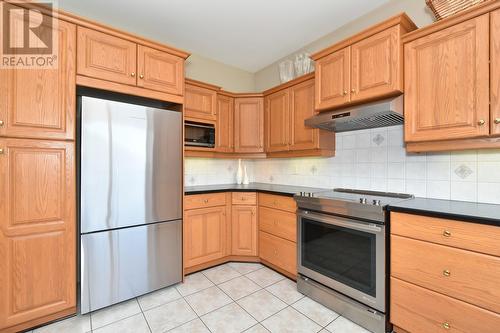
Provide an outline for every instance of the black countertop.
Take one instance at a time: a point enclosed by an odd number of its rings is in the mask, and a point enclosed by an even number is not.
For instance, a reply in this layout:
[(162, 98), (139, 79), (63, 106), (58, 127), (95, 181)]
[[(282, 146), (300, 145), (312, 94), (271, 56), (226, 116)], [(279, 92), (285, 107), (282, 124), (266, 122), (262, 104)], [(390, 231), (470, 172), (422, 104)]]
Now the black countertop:
[(468, 202), (447, 200), (419, 198), (414, 198), (389, 205), (387, 209), (390, 211), (416, 214), (450, 219), (496, 226), (500, 226), (500, 205)]
[(214, 185), (190, 186), (185, 186), (185, 194), (188, 195), (221, 192), (226, 192), (230, 191), (235, 192), (258, 192), (291, 196), (300, 192), (314, 192), (323, 191), (327, 189), (317, 188), (273, 184), (259, 183), (251, 183), (247, 185), (228, 184)]

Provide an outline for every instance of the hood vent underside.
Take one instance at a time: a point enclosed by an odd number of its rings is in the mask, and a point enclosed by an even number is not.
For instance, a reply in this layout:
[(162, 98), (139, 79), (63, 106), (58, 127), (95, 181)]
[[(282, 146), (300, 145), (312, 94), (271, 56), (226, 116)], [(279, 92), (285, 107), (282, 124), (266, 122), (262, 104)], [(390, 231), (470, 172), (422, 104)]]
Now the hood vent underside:
[(305, 120), (305, 125), (311, 127), (323, 129), (336, 132), (342, 132), (372, 128), (392, 126), (403, 124), (404, 120), (403, 115), (403, 96), (401, 96), (381, 101), (333, 111), (322, 112), (317, 115)]

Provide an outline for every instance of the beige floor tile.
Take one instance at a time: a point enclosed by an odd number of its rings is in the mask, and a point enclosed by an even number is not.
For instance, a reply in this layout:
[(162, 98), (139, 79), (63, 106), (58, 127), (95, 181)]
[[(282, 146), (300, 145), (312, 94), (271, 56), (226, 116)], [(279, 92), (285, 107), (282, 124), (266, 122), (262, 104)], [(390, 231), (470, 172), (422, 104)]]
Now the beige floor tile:
[(210, 332), (203, 323), (200, 319), (195, 319), (174, 329), (170, 331), (167, 332), (171, 333), (210, 333)]
[(269, 333), (269, 331), (260, 324), (258, 324), (245, 331), (243, 332), (248, 333)]
[(307, 297), (305, 297), (300, 300), (292, 305), (293, 309), (294, 308), (323, 327), (326, 326), (331, 322), (336, 319), (339, 315), (335, 312), (327, 308), (311, 299)]
[(237, 303), (256, 319), (259, 321), (261, 321), (267, 318), (283, 309), (287, 306), (284, 302), (280, 300), (267, 291), (265, 290), (261, 290), (254, 293), (239, 300)]
[(201, 317), (202, 321), (206, 324), (210, 331), (214, 333), (237, 333), (242, 332), (256, 324), (258, 322), (253, 318), (239, 306), (235, 302), (225, 306), (206, 315)]
[(79, 315), (66, 319), (56, 322), (52, 324), (35, 329), (32, 333), (83, 333), (87, 332), (91, 330), (90, 321), (90, 315), (89, 314), (85, 315)]
[(228, 264), (228, 265), (240, 273), (244, 275), (259, 269), (263, 268), (264, 266), (259, 263), (254, 263), (236, 262), (232, 262)]
[(114, 333), (118, 332), (123, 333), (149, 333), (150, 331), (146, 321), (142, 313), (140, 313), (130, 317), (126, 318), (95, 330), (92, 331), (95, 333)]
[(221, 265), (216, 267), (202, 271), (203, 274), (211, 281), (216, 284), (219, 284), (240, 276), (242, 275), (228, 265)]
[(320, 326), (294, 309), (289, 307), (285, 309), (265, 320), (261, 324), (272, 333), (302, 333), (306, 332), (311, 333), (318, 332), (321, 330), (321, 326)]
[(334, 333), (370, 333), (369, 331), (361, 327), (356, 324), (345, 318), (340, 316), (330, 324), (326, 327), (327, 330)]
[(237, 300), (254, 292), (262, 288), (246, 277), (242, 276), (233, 279), (229, 281), (223, 283), (218, 286), (220, 288), (233, 299)]
[(262, 287), (266, 287), (271, 285), (281, 280), (285, 279), (285, 277), (278, 273), (266, 267), (260, 269), (250, 273), (246, 275), (247, 277)]
[(283, 280), (278, 282), (266, 288), (270, 292), (274, 295), (279, 298), (286, 303), (290, 305), (290, 304), (294, 303), (304, 297), (304, 295), (297, 291), (296, 283), (288, 279)]
[(176, 300), (182, 297), (177, 290), (175, 286), (164, 288), (142, 296), (138, 297), (138, 301), (141, 307), (142, 311), (145, 311), (157, 306)]
[(225, 294), (222, 290), (215, 286), (213, 286), (204, 290), (188, 296), (185, 299), (196, 313), (199, 317), (207, 313), (219, 308), (232, 302), (232, 299)]
[(124, 302), (102, 309), (95, 312), (91, 313), (92, 329), (95, 329), (112, 323), (117, 321), (131, 316), (141, 312), (141, 310), (136, 299), (133, 299), (128, 301)]
[(176, 287), (177, 291), (183, 296), (186, 296), (210, 287), (214, 285), (207, 277), (200, 272), (185, 276), (184, 283), (178, 284)]
[(153, 333), (162, 333), (168, 330), (175, 328), (188, 322), (196, 318), (196, 314), (194, 312), (189, 306), (184, 299), (179, 299), (144, 312), (147, 321)]

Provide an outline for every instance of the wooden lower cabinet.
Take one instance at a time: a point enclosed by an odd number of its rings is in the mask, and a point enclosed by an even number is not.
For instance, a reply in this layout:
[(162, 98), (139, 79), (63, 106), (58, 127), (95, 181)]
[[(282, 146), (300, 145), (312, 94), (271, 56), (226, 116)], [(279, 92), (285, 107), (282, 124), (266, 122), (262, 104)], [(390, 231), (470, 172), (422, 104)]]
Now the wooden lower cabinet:
[(75, 168), (74, 143), (61, 141), (44, 141), (21, 139), (0, 138), (0, 243), (0, 331), (12, 332), (22, 330), (76, 312), (76, 229)]
[(256, 256), (258, 251), (257, 246), (257, 206), (247, 206), (239, 205), (237, 206), (232, 206), (232, 215), (231, 213), (232, 221), (232, 243), (231, 241), (232, 246), (231, 255), (251, 256)]
[(259, 231), (259, 256), (264, 260), (286, 271), (295, 275), (297, 271), (297, 247), (296, 243), (273, 235), (262, 231)]
[(189, 210), (184, 213), (184, 266), (189, 267), (201, 264), (224, 257), (226, 254), (226, 206), (220, 206), (216, 207), (204, 208)]
[(498, 250), (498, 240), (500, 236), (500, 228), (492, 226), (393, 212), (391, 216), (391, 306), (390, 320), (394, 325), (403, 330), (412, 333), (443, 332), (483, 332), (488, 333), (497, 332), (500, 325), (500, 313), (498, 285), (500, 278), (500, 258)]
[(393, 324), (408, 332), (413, 333), (447, 332), (466, 333), (476, 332), (487, 333), (497, 333), (500, 326), (500, 314), (492, 312), (418, 286), (395, 278), (391, 278), (391, 302), (390, 300), (391, 312), (390, 317)]

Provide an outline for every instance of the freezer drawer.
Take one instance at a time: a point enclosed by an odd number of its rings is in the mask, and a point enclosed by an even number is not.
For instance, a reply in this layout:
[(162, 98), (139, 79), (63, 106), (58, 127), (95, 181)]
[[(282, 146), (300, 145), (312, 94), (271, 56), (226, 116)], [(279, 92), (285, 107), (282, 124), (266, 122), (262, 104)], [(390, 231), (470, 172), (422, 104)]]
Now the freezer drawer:
[(173, 221), (139, 226), (110, 231), (106, 231), (81, 235), (81, 313), (86, 313), (180, 282), (182, 278), (182, 220)]

